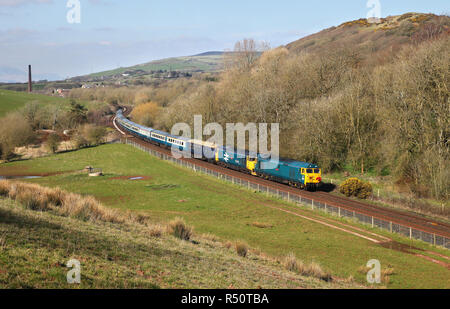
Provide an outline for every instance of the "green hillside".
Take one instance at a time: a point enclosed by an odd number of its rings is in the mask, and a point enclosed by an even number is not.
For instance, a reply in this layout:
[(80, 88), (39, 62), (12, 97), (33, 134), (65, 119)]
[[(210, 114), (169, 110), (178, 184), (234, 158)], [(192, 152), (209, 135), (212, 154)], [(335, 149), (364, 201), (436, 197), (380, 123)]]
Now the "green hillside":
[[(43, 106), (52, 105), (59, 105), (63, 107), (68, 107), (69, 105), (70, 99), (66, 98), (45, 95), (32, 93), (11, 91), (9, 90), (4, 90), (0, 89), (0, 118), (10, 112), (15, 111), (20, 109), (29, 103), (37, 103)], [(82, 104), (89, 108), (90, 107), (101, 104), (97, 102), (91, 102), (83, 101)]]
[[(214, 235), (222, 242), (242, 240), (254, 248), (271, 256), (282, 258), (291, 252), (306, 263), (316, 262), (339, 278), (346, 278), (353, 276), (358, 284), (364, 284), (366, 275), (359, 270), (371, 259), (375, 258), (380, 260), (383, 269), (394, 269), (394, 273), (390, 276), (388, 288), (449, 288), (447, 269), (441, 266), (413, 255), (415, 253), (426, 254), (424, 249), (449, 254), (445, 249), (433, 248), (424, 243), (407, 240), (399, 236), (369, 229), (357, 232), (367, 235), (370, 231), (387, 236), (403, 244), (407, 247), (413, 246), (418, 249), (411, 249), (411, 254), (380, 245), (341, 230), (331, 228), (289, 213), (290, 212), (320, 220), (332, 220), (333, 224), (340, 224), (337, 219), (324, 217), (317, 213), (245, 190), (213, 178), (159, 160), (129, 146), (121, 145), (106, 145), (99, 147), (43, 158), (0, 165), (0, 175), (31, 175), (60, 172), (58, 175), (28, 181), (51, 187), (58, 187), (85, 195), (93, 195), (106, 206), (118, 209), (142, 212), (156, 222), (166, 222), (176, 217), (183, 217), (199, 236), (206, 233)], [(106, 176), (98, 178), (89, 178), (82, 172), (73, 172), (82, 169), (87, 165), (102, 169)], [(143, 176), (142, 180), (128, 180), (137, 176)], [(347, 226), (363, 227), (346, 221)], [(212, 280), (209, 275), (204, 280)]]
[[(288, 271), (275, 262), (251, 254), (248, 259), (240, 257), (233, 251), (216, 242), (195, 236), (195, 242), (187, 242), (168, 235), (150, 236), (146, 229), (122, 224), (115, 224), (100, 222), (89, 222), (61, 216), (50, 212), (38, 212), (26, 209), (22, 206), (10, 200), (0, 198), (0, 288), (147, 288), (151, 289), (168, 288), (227, 288), (231, 286), (238, 288), (332, 288), (359, 287), (353, 283), (327, 283), (318, 279), (303, 277)], [(70, 269), (65, 266), (70, 259), (78, 259), (81, 263), (81, 285), (71, 285), (67, 283), (66, 274)]]
[(188, 72), (215, 72), (220, 71), (223, 67), (223, 52), (213, 52), (192, 56), (178, 57), (152, 61), (147, 63), (129, 67), (125, 67), (103, 72), (96, 73), (81, 77), (83, 80), (87, 80), (101, 77), (106, 78), (116, 76), (123, 74), (138, 75), (143, 75), (158, 71), (171, 72), (169, 71)]
[(4, 116), (6, 113), (17, 110), (23, 107), (28, 103), (35, 102), (45, 105), (50, 104), (65, 104), (69, 101), (63, 98), (57, 97), (48, 96), (37, 94), (31, 94), (24, 92), (18, 92), (6, 90), (0, 90), (0, 117)]

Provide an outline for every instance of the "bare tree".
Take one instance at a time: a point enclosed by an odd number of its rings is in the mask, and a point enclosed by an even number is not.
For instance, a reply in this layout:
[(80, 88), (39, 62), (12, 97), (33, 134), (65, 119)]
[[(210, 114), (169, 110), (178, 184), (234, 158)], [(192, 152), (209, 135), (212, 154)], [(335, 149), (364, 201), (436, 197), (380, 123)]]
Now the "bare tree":
[(244, 39), (241, 41), (236, 42), (233, 52), (225, 52), (225, 66), (228, 68), (236, 68), (246, 70), (251, 68), (261, 54), (261, 53), (270, 49), (269, 44), (265, 42), (258, 42), (253, 39)]

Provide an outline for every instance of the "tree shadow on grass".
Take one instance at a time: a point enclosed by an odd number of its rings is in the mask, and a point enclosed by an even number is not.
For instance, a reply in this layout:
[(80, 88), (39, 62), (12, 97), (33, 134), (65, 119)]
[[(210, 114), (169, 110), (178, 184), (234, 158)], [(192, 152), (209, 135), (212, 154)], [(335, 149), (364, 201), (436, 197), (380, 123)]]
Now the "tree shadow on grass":
[(337, 187), (335, 184), (329, 183), (323, 183), (320, 188), (319, 191), (324, 192), (325, 192), (329, 193), (334, 191)]

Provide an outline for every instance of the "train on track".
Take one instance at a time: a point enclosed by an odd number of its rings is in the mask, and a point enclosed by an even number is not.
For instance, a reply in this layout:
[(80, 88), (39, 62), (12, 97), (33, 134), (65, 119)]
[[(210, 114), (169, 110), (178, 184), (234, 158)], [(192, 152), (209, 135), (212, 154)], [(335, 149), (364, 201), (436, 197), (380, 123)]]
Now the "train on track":
[(116, 121), (125, 131), (138, 138), (156, 145), (167, 148), (175, 149), (181, 153), (192, 155), (197, 154), (195, 157), (221, 166), (269, 180), (287, 184), (293, 187), (310, 191), (314, 191), (318, 190), (322, 183), (322, 171), (320, 167), (314, 164), (287, 159), (281, 159), (275, 160), (262, 154), (232, 148), (227, 146), (217, 145), (207, 142), (172, 135), (168, 133), (151, 128), (143, 126), (133, 122), (124, 116), (122, 110), (118, 110), (116, 116)]

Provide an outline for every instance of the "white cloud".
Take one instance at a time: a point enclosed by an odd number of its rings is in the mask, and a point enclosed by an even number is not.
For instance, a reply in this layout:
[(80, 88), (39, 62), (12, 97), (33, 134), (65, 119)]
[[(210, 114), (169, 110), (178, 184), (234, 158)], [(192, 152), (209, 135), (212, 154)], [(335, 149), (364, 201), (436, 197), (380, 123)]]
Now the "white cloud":
[(53, 0), (0, 0), (0, 6), (4, 6), (11, 7), (19, 6), (29, 4), (49, 4), (53, 3)]

